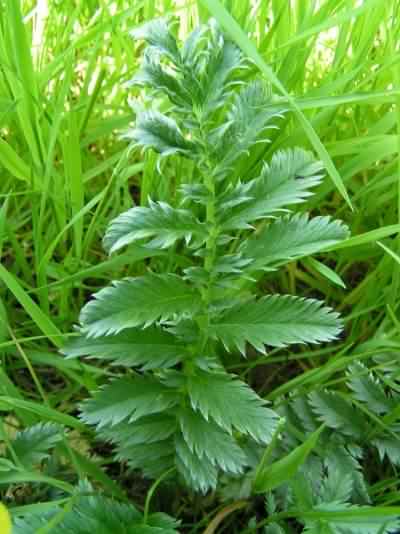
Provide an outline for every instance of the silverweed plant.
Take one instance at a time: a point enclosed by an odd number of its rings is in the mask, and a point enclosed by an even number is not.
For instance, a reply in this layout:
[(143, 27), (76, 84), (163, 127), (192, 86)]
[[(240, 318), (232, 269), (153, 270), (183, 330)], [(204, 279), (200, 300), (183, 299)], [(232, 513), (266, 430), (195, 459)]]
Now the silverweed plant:
[(309, 152), (297, 147), (279, 150), (260, 165), (253, 157), (259, 144), (266, 142), (267, 133), (277, 128), (284, 109), (278, 105), (268, 88), (261, 81), (242, 83), (249, 65), (235, 44), (226, 39), (213, 21), (194, 30), (180, 47), (171, 24), (159, 18), (134, 31), (133, 36), (146, 42), (142, 66), (130, 84), (151, 97), (135, 105), (135, 126), (126, 133), (132, 148), (158, 153), (158, 170), (162, 175), (169, 161), (182, 162), (178, 190), (171, 203), (149, 198), (146, 205), (131, 208), (110, 223), (104, 237), (104, 248), (111, 254), (127, 246), (165, 251), (165, 261), (137, 276), (115, 281), (97, 293), (81, 310), (79, 334), (63, 351), (67, 356), (96, 358), (127, 369), (121, 376), (105, 384), (82, 404), (82, 420), (96, 426), (98, 438), (114, 443), (117, 458), (151, 478), (158, 478), (168, 470), (175, 471), (188, 487), (203, 493), (216, 488), (220, 474), (240, 476), (250, 465), (248, 450), (255, 442), (265, 447), (278, 432), (279, 415), (245, 382), (225, 369), (240, 353), (245, 359), (256, 351), (267, 356), (267, 349), (302, 343), (317, 343), (333, 341), (343, 328), (338, 314), (318, 300), (289, 295), (263, 294), (256, 283), (263, 274), (274, 271), (289, 261), (316, 253), (346, 238), (349, 230), (340, 222), (324, 216), (315, 217), (288, 210), (304, 202), (323, 178), (323, 167)]
[(396, 473), (400, 460), (400, 444), (397, 436), (398, 424), (394, 422), (398, 408), (399, 394), (396, 382), (397, 368), (397, 359), (393, 353), (374, 357), (374, 365), (370, 368), (360, 361), (349, 364), (345, 377), (347, 389), (352, 395), (345, 394), (342, 387), (320, 388), (315, 387), (307, 394), (299, 388), (293, 389), (289, 395), (280, 397), (276, 403), (276, 410), (282, 418), (282, 425), (263, 455), (255, 456), (252, 467), (243, 477), (225, 477), (221, 480), (220, 493), (225, 500), (249, 499), (252, 493), (260, 493), (265, 496), (265, 519), (252, 518), (244, 533), (261, 532), (268, 534), (281, 534), (292, 533), (293, 520), (299, 529), (295, 531), (316, 534), (398, 534), (400, 525), (398, 509), (383, 505), (382, 498), (387, 490), (386, 484), (370, 482), (387, 470)]
[(13, 534), (37, 534), (41, 532), (50, 532), (54, 534), (108, 534), (112, 532), (128, 534), (179, 534), (176, 528), (179, 524), (176, 520), (164, 513), (143, 514), (131, 503), (120, 503), (110, 498), (98, 494), (87, 481), (82, 481), (74, 490), (69, 500), (69, 507), (58, 509), (55, 505), (49, 513), (31, 513), (14, 521)]

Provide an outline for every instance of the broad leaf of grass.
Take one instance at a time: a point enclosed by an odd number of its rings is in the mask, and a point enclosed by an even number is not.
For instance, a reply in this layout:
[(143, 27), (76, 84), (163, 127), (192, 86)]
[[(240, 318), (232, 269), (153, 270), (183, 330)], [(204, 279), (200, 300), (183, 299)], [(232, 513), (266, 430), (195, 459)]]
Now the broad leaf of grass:
[(39, 330), (43, 332), (56, 347), (61, 347), (63, 344), (63, 335), (53, 322), (48, 315), (46, 315), (27, 293), (23, 288), (18, 279), (13, 276), (4, 266), (0, 264), (0, 278), (5, 285), (14, 295), (26, 312), (31, 318), (39, 329)]

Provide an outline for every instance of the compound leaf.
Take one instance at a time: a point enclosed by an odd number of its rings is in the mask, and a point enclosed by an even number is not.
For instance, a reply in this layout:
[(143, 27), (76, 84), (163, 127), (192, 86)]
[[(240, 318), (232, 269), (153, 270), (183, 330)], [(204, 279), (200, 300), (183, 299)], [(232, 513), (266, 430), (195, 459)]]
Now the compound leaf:
[[(62, 514), (62, 509), (55, 505), (55, 511), (41, 515), (31, 514), (25, 518), (15, 518), (13, 533), (18, 534), (33, 534), (44, 528), (59, 513), (62, 517), (61, 521), (55, 523), (51, 529), (51, 534), (107, 534), (111, 532), (129, 534), (178, 534), (177, 528), (178, 524), (174, 519), (166, 514), (157, 513), (149, 515), (145, 524), (142, 515), (132, 504), (123, 504), (99, 495), (91, 496), (75, 496), (75, 504), (71, 510), (65, 510), (66, 514)], [(94, 489), (87, 487), (85, 493), (93, 493)]]

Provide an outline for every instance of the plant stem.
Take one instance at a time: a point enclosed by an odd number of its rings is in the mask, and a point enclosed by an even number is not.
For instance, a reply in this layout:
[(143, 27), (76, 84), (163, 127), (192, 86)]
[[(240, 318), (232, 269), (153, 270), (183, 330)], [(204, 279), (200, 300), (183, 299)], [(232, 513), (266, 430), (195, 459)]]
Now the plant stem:
[(143, 516), (143, 524), (146, 525), (148, 520), (149, 515), (150, 503), (152, 498), (155, 491), (162, 481), (170, 475), (177, 468), (173, 467), (172, 467), (162, 474), (153, 484), (150, 488), (147, 494), (145, 504)]
[(206, 242), (206, 246), (207, 254), (205, 260), (205, 268), (209, 273), (213, 266), (214, 261), (215, 257), (215, 186), (212, 177), (208, 176), (205, 179), (205, 184), (210, 194), (210, 197), (207, 203), (206, 208), (206, 221), (210, 228), (210, 234)]
[(207, 133), (204, 128), (204, 123), (201, 110), (197, 110), (196, 115), (199, 142), (203, 148), (203, 154), (199, 165), (199, 169), (203, 178), (203, 183), (207, 190), (209, 195), (206, 205), (205, 222), (208, 228), (209, 232), (205, 245), (204, 269), (208, 274), (208, 280), (201, 293), (203, 304), (203, 311), (201, 316), (196, 319), (200, 330), (199, 351), (203, 351), (208, 341), (209, 307), (212, 296), (213, 276), (212, 272), (214, 267), (216, 253), (218, 230), (216, 220), (216, 190), (214, 178), (212, 172), (213, 165), (210, 160), (207, 145)]

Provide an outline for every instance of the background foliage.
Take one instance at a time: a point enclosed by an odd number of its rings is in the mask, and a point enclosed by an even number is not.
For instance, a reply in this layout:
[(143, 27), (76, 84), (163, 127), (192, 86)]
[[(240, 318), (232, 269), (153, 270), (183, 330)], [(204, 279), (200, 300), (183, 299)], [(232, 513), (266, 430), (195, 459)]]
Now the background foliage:
[[(396, 466), (398, 462), (398, 404), (388, 406), (371, 388), (349, 381), (349, 374), (364, 378), (370, 370), (384, 393), (398, 394), (399, 292), (400, 169), (398, 160), (400, 115), (399, 44), (399, 6), (397, 1), (354, 0), (312, 2), (277, 0), (262, 2), (204, 0), (199, 2), (41, 1), (0, 1), (0, 279), (0, 348), (2, 359), (0, 378), (1, 437), (7, 454), (1, 461), (0, 480), (3, 500), (15, 506), (30, 506), (44, 512), (55, 504), (70, 506), (68, 495), (75, 495), (77, 478), (88, 478), (107, 493), (144, 506), (149, 483), (124, 471), (93, 439), (93, 435), (77, 417), (77, 404), (107, 377), (113, 377), (113, 369), (64, 358), (56, 351), (64, 344), (88, 295), (114, 278), (142, 274), (144, 253), (139, 248), (107, 258), (100, 243), (108, 222), (135, 202), (144, 204), (150, 192), (153, 200), (173, 201), (182, 174), (178, 158), (165, 168), (168, 180), (161, 176), (154, 156), (127, 152), (127, 142), (119, 136), (133, 121), (128, 99), (138, 92), (125, 86), (138, 69), (143, 45), (129, 36), (129, 31), (157, 15), (177, 16), (182, 37), (198, 24), (213, 15), (255, 64), (243, 74), (247, 83), (262, 73), (273, 85), (280, 102), (290, 109), (270, 145), (261, 145), (254, 157), (254, 165), (277, 149), (299, 145), (318, 153), (330, 174), (307, 204), (313, 215), (329, 215), (346, 221), (353, 237), (327, 256), (339, 279), (316, 260), (293, 262), (263, 283), (266, 292), (277, 291), (324, 299), (344, 315), (346, 327), (342, 341), (319, 349), (273, 350), (269, 355), (234, 364), (231, 368), (271, 402), (296, 389), (314, 405), (321, 405), (322, 391), (356, 402), (370, 428), (367, 441), (379, 452), (369, 452), (363, 470), (376, 504), (398, 505), (399, 493)], [(178, 492), (171, 503), (169, 491), (160, 486), (151, 505), (183, 520), (183, 531), (202, 532), (222, 506), (216, 499), (198, 501)], [(265, 518), (263, 503), (241, 510), (224, 520), (225, 531), (245, 531), (249, 517)], [(18, 448), (12, 445), (17, 430), (39, 424), (28, 431), (30, 447), (39, 428), (42, 446), (29, 455), (20, 436)], [(332, 429), (338, 428), (357, 445), (360, 437), (346, 429), (346, 420), (332, 416), (324, 422)], [(8, 460), (19, 463), (18, 473), (7, 469)], [(165, 258), (156, 256), (150, 260), (154, 266)]]

